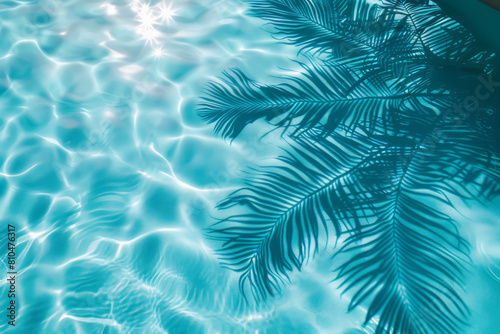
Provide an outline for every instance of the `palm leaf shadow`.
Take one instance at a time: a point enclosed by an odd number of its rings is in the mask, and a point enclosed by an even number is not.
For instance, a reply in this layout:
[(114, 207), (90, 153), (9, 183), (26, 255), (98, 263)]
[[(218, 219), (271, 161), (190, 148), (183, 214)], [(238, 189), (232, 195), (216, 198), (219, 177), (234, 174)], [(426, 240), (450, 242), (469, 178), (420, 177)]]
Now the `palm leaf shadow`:
[(247, 208), (247, 212), (232, 215), (220, 221), (211, 232), (212, 238), (223, 242), (220, 258), (225, 264), (238, 271), (242, 272), (240, 282), (241, 290), (245, 291), (245, 283), (249, 281), (253, 296), (257, 299), (265, 299), (267, 295), (274, 295), (288, 279), (288, 272), (300, 268), (320, 246), (321, 230), (327, 233), (333, 230), (338, 237), (343, 231), (361, 227), (359, 220), (346, 200), (350, 191), (355, 191), (356, 186), (352, 185), (353, 189), (338, 186), (374, 155), (372, 149), (376, 140), (370, 139), (366, 134), (357, 132), (352, 136), (348, 137), (343, 134), (333, 134), (330, 139), (321, 141), (297, 140), (287, 153), (277, 160), (282, 164), (251, 173), (245, 187), (235, 192), (218, 205), (218, 209), (226, 210), (235, 206)]
[(215, 123), (215, 131), (225, 137), (236, 138), (245, 127), (259, 119), (264, 119), (269, 122), (276, 121), (275, 125), (286, 129), (295, 128), (294, 134), (316, 128), (322, 128), (324, 136), (330, 134), (340, 125), (352, 130), (357, 124), (363, 123), (371, 130), (384, 128), (380, 124), (393, 117), (389, 112), (397, 109), (423, 115), (429, 115), (440, 109), (451, 107), (452, 101), (450, 92), (439, 90), (430, 92), (426, 83), (416, 84), (410, 89), (391, 85), (392, 73), (389, 78), (387, 72), (360, 77), (350, 72), (348, 66), (322, 66), (315, 64), (311, 66), (300, 64), (305, 71), (299, 76), (290, 76), (282, 78), (286, 83), (273, 86), (263, 85), (249, 78), (239, 70), (235, 69), (225, 73), (223, 78), (218, 82), (209, 83), (198, 114), (209, 123)]
[[(349, 311), (362, 304), (369, 304), (365, 323), (377, 316), (378, 322), (376, 333), (392, 332), (397, 333), (459, 333), (469, 312), (459, 292), (463, 287), (464, 265), (468, 259), (469, 244), (459, 235), (459, 227), (448, 214), (449, 210), (457, 210), (449, 196), (474, 199), (481, 193), (487, 198), (498, 192), (500, 176), (498, 160), (492, 160), (486, 146), (485, 138), (467, 125), (457, 126), (453, 124), (452, 119), (442, 116), (426, 124), (420, 124), (427, 133), (413, 146), (384, 149), (378, 158), (359, 170), (359, 179), (371, 197), (361, 205), (375, 208), (375, 218), (360, 230), (350, 235), (338, 254), (347, 253), (347, 260), (338, 267), (338, 278), (344, 282), (339, 286), (352, 293)], [(446, 135), (447, 141), (440, 141), (436, 136), (436, 129), (440, 129), (440, 136)], [(494, 172), (481, 175), (480, 171), (489, 168)], [(392, 173), (380, 173), (389, 166)], [(433, 142), (432, 150), (427, 146)]]

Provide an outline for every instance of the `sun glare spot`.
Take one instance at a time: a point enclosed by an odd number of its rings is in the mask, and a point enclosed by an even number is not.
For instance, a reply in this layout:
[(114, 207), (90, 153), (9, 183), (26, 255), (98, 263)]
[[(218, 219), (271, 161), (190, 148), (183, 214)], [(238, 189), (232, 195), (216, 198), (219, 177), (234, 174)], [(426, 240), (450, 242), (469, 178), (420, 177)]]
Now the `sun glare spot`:
[(159, 58), (163, 56), (164, 55), (164, 51), (162, 47), (160, 46), (156, 48), (155, 48), (152, 53), (153, 57), (155, 58)]
[(163, 35), (161, 31), (162, 25), (170, 25), (171, 23), (175, 23), (174, 18), (176, 10), (172, 8), (172, 2), (168, 3), (168, 4), (164, 1), (154, 5), (136, 0), (133, 0), (129, 7), (136, 13), (136, 20), (138, 24), (135, 31), (146, 41), (146, 44), (158, 44), (160, 39)]
[(159, 6), (159, 19), (160, 17), (162, 23), (166, 22), (164, 23), (170, 24), (171, 21), (174, 22), (173, 18), (175, 15), (176, 10), (172, 10), (172, 3), (171, 3), (167, 6), (163, 1)]

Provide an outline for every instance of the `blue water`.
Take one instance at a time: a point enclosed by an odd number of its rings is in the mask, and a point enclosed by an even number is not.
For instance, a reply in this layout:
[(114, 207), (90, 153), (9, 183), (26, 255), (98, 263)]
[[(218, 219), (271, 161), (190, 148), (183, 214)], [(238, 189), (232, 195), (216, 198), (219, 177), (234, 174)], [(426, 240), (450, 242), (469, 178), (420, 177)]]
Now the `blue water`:
[[(366, 312), (361, 308), (346, 314), (348, 299), (337, 292), (329, 253), (316, 257), (299, 275), (292, 273), (291, 283), (280, 296), (258, 305), (246, 304), (238, 289), (238, 274), (221, 267), (213, 250), (218, 247), (205, 237), (204, 230), (214, 222), (214, 205), (239, 185), (241, 170), (277, 155), (271, 145), (273, 134), (258, 142), (266, 128), (255, 128), (231, 144), (218, 139), (196, 113), (196, 105), (206, 83), (227, 68), (238, 67), (256, 79), (274, 80), (268, 76), (281, 73), (279, 68), (293, 69), (297, 49), (277, 43), (262, 27), (263, 21), (244, 15), (245, 3), (236, 0), (158, 1), (143, 2), (118, 0), (106, 2), (93, 0), (14, 1), (4, 0), (0, 4), (0, 231), (9, 223), (17, 227), (17, 327), (8, 326), (2, 312), (0, 332), (12, 333), (372, 333), (374, 326), (360, 327)], [(474, 306), (469, 333), (489, 333), (500, 326), (500, 317), (490, 310), (499, 308), (500, 260), (498, 217), (481, 208), (462, 208), (469, 223), (475, 266), (468, 285), (472, 287), (466, 301)], [(6, 309), (6, 270), (2, 270), (0, 309)], [(3, 261), (6, 232), (0, 232)]]

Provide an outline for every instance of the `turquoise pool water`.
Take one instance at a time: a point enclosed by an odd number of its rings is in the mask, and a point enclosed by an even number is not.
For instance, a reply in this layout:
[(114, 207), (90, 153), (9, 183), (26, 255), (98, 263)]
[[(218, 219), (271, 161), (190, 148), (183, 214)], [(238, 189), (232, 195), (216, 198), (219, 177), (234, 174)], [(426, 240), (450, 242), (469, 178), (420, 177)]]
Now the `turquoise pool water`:
[[(245, 3), (235, 0), (127, 1), (65, 0), (41, 1), (0, 1), (0, 228), (9, 223), (17, 227), (17, 323), (14, 329), (2, 317), (0, 332), (12, 333), (373, 333), (373, 326), (360, 327), (365, 311), (361, 308), (346, 314), (348, 302), (335, 288), (329, 254), (318, 256), (299, 275), (291, 274), (292, 283), (280, 296), (260, 305), (246, 304), (238, 290), (238, 274), (221, 267), (214, 252), (216, 245), (206, 239), (205, 230), (213, 221), (215, 204), (240, 185), (238, 179), (243, 169), (276, 156), (272, 134), (257, 142), (266, 129), (255, 128), (231, 144), (218, 139), (196, 113), (196, 105), (206, 83), (226, 69), (237, 66), (257, 79), (265, 79), (298, 66), (289, 60), (297, 57), (297, 49), (276, 42), (262, 27), (263, 21), (245, 15)], [(474, 306), (468, 333), (492, 333), (491, 328), (500, 328), (499, 306), (500, 264), (498, 217), (488, 209), (463, 207), (464, 219), (472, 221), (470, 235), (476, 269), (469, 279), (471, 288), (467, 300)], [(0, 307), (5, 310), (7, 286), (3, 269)], [(6, 239), (2, 233), (2, 250)]]

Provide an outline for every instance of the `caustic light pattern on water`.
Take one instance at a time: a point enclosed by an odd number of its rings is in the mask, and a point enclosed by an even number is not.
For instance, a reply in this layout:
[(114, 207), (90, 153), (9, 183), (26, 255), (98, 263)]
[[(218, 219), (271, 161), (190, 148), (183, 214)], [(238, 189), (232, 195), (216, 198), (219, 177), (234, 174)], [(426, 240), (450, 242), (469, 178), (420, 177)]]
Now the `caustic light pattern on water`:
[(2, 274), (0, 332), (14, 333), (494, 333), (500, 326), (500, 227), (499, 223), (500, 165), (499, 129), (500, 78), (496, 53), (432, 1), (416, 0), (178, 0), (146, 1), (8, 0), (0, 2), (0, 205)]

